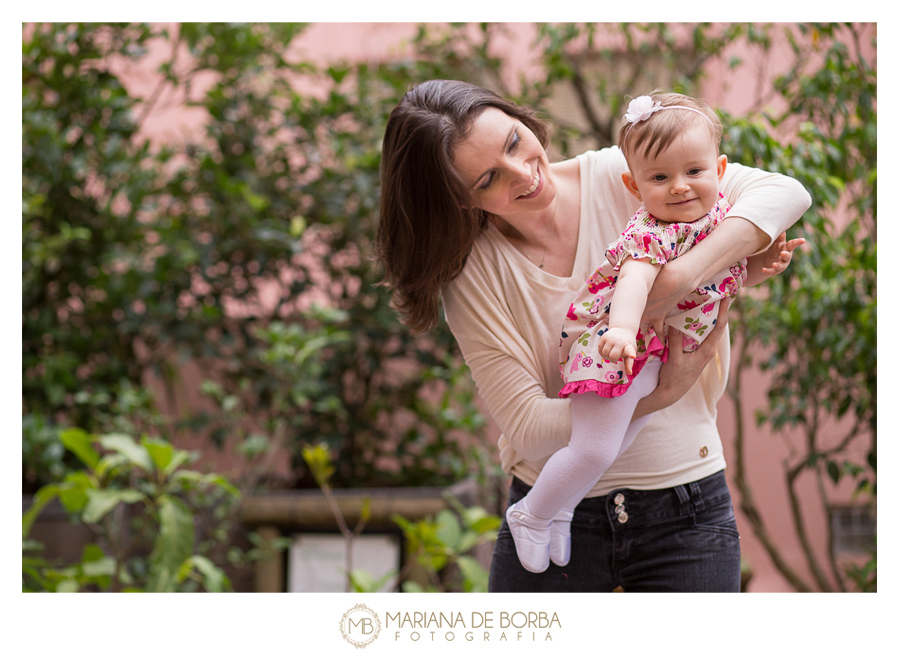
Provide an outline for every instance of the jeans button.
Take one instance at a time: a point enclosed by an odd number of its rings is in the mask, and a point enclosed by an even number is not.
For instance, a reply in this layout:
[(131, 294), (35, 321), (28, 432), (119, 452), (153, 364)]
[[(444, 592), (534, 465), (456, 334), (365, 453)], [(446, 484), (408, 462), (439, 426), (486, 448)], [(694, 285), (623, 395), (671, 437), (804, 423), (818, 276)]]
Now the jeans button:
[(616, 514), (620, 514), (625, 511), (625, 507), (622, 503), (615, 508), (615, 512)]
[(615, 497), (613, 502), (617, 505), (621, 505), (625, 502), (625, 497), (623, 493), (618, 493)]
[(623, 511), (618, 514), (618, 522), (623, 524), (627, 522), (628, 518), (628, 516), (627, 512)]

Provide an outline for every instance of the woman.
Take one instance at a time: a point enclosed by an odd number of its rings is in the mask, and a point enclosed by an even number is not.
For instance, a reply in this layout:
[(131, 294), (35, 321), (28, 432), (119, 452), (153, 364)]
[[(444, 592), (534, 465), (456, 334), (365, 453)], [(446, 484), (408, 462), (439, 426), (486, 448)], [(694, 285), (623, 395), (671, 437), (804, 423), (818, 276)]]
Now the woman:
[[(523, 498), (550, 455), (567, 444), (571, 430), (570, 401), (556, 397), (562, 385), (558, 372), (558, 331), (574, 294), (639, 205), (620, 181), (626, 162), (616, 147), (551, 164), (545, 151), (550, 132), (531, 112), (479, 87), (462, 82), (433, 80), (412, 88), (390, 115), (383, 143), (381, 216), (376, 245), (397, 308), (413, 331), (425, 331), (438, 322), (439, 299), (482, 397), (503, 434), (499, 441), (501, 464), (513, 477), (508, 504)], [(500, 530), (491, 567), (490, 591), (610, 591), (620, 586), (627, 591), (739, 591), (740, 543), (724, 474), (725, 461), (716, 426), (715, 404), (724, 390), (728, 372), (727, 307), (723, 303), (715, 330), (697, 351), (687, 354), (674, 349), (660, 373), (658, 387), (638, 404), (634, 418), (655, 412), (630, 448), (617, 459), (574, 512), (570, 563), (534, 574), (521, 567), (505, 521)], [(663, 268), (654, 284), (643, 316), (657, 326), (683, 296), (711, 275), (766, 247), (801, 216), (811, 201), (801, 185), (784, 177), (732, 164), (722, 181), (722, 190), (733, 205), (727, 221), (686, 255)]]

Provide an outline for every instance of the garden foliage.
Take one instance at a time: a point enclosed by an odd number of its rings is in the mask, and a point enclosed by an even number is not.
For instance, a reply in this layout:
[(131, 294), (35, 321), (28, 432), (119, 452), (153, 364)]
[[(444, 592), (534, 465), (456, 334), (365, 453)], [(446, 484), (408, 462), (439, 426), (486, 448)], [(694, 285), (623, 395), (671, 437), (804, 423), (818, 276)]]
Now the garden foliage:
[[(764, 349), (742, 353), (738, 369), (752, 358), (773, 374), (768, 403), (758, 416), (774, 430), (798, 425), (808, 438), (791, 478), (807, 471), (832, 480), (855, 479), (862, 495), (875, 497), (876, 357), (876, 123), (873, 31), (857, 25), (633, 24), (538, 24), (531, 38), (539, 76), (519, 76), (499, 53), (510, 29), (502, 24), (424, 26), (388, 60), (378, 62), (318, 64), (290, 47), (307, 26), (284, 23), (155, 25), (47, 24), (23, 26), (23, 492), (32, 493), (84, 471), (74, 452), (65, 450), (59, 431), (78, 426), (89, 435), (159, 435), (172, 440), (200, 432), (220, 447), (234, 440), (250, 455), (281, 445), (292, 454), (291, 486), (315, 486), (299, 447), (323, 442), (334, 455), (333, 486), (432, 485), (497, 470), (483, 442), (484, 419), (476, 408), (473, 386), (445, 322), (427, 336), (414, 337), (400, 325), (371, 256), (378, 197), (380, 141), (388, 113), (412, 83), (438, 77), (472, 80), (541, 111), (555, 128), (553, 152), (561, 157), (614, 144), (623, 102), (658, 87), (698, 94), (706, 65), (765, 66), (778, 36), (785, 33), (793, 65), (744, 117), (728, 117), (724, 149), (731, 159), (792, 175), (813, 195), (813, 206), (795, 229), (809, 241), (786, 275), (772, 279), (762, 297), (742, 297), (736, 343)], [(164, 141), (149, 141), (145, 127), (175, 104), (203, 116), (201, 129)], [(824, 448), (817, 442), (823, 426), (851, 418), (844, 443)], [(147, 70), (150, 50), (161, 59), (152, 88), (139, 92), (130, 74)], [(194, 404), (184, 374), (187, 365), (199, 370), (205, 404)], [(744, 63), (732, 54), (736, 44), (748, 45), (754, 61)]]

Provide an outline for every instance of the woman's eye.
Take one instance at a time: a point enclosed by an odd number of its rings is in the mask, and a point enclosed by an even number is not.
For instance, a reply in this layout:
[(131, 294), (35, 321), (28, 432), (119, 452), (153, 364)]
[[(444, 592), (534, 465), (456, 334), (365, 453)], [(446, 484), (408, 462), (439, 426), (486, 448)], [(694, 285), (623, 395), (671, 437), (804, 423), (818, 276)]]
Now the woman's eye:
[(508, 150), (511, 153), (515, 151), (519, 144), (520, 140), (517, 128), (515, 131)]
[[(508, 147), (508, 152), (511, 153), (516, 150), (520, 143), (520, 137), (517, 129), (516, 129)], [(493, 185), (496, 175), (493, 171), (483, 183), (479, 185), (477, 189), (480, 191), (486, 190)]]
[(488, 189), (492, 184), (494, 182), (495, 174), (491, 173), (487, 178), (478, 188), (479, 191)]

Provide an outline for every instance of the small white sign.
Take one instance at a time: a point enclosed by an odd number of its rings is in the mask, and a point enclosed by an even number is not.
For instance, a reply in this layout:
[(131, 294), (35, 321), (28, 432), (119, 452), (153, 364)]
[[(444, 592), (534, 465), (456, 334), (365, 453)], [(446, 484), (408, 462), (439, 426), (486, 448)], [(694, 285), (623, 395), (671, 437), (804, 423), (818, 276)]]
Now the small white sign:
[[(290, 548), (288, 559), (288, 592), (346, 592), (345, 560), (346, 552), (346, 541), (340, 534), (302, 534), (296, 536)], [(362, 569), (368, 572), (376, 582), (389, 573), (396, 573), (400, 567), (400, 538), (395, 535), (361, 535), (353, 541), (352, 570)], [(379, 591), (386, 592), (393, 583), (393, 578), (388, 578)]]

